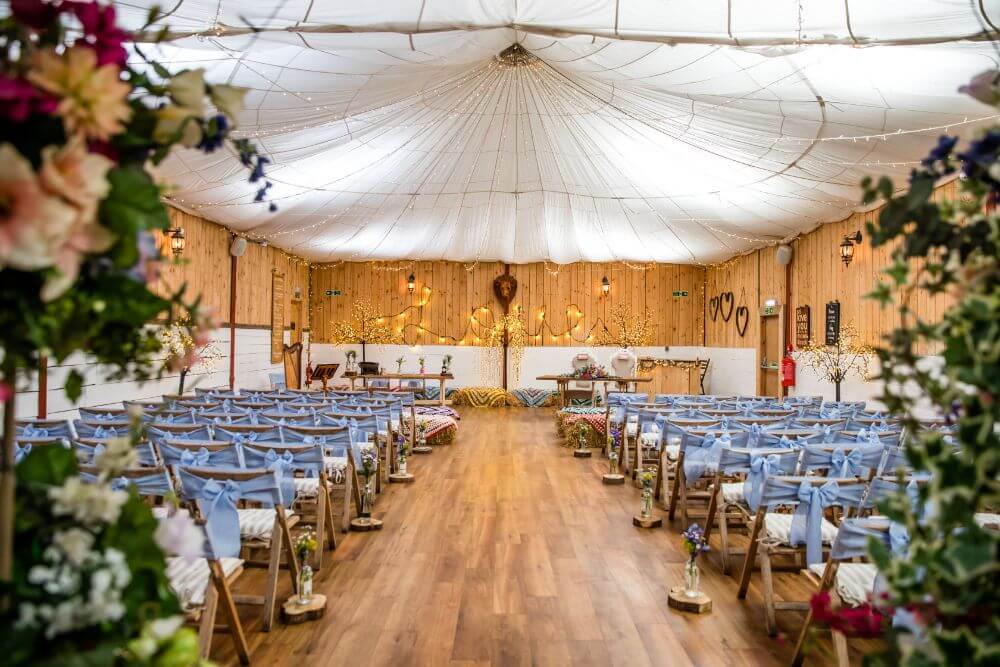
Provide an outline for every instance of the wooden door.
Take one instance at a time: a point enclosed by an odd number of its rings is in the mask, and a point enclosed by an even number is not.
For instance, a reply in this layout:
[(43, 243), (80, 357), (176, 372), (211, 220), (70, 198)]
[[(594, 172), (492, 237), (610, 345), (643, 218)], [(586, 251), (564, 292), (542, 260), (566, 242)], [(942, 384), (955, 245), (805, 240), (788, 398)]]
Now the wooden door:
[(758, 355), (758, 394), (764, 396), (783, 397), (783, 389), (780, 383), (780, 363), (784, 349), (784, 337), (783, 306), (778, 306), (768, 309), (761, 309), (759, 327), (760, 337)]

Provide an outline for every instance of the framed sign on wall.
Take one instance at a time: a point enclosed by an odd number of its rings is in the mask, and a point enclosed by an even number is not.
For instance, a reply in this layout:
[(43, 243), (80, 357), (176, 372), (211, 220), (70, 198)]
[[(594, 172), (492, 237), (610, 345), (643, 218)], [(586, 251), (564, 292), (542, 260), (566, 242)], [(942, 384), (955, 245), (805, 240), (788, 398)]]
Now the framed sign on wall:
[(271, 333), (271, 363), (280, 363), (283, 358), (284, 307), (285, 293), (285, 274), (273, 270), (272, 277), (272, 310)]
[(825, 345), (835, 345), (838, 343), (840, 330), (840, 302), (835, 300), (827, 303), (826, 306), (825, 331)]
[(800, 349), (808, 346), (811, 338), (811, 329), (810, 306), (805, 305), (796, 307), (795, 312), (795, 346)]

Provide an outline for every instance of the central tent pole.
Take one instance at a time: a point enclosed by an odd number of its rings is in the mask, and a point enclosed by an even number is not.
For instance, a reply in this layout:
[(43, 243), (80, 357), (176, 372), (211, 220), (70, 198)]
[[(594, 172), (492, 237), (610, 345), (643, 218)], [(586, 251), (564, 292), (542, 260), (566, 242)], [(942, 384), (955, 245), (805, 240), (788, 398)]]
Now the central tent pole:
[[(502, 387), (506, 392), (508, 388), (508, 376), (507, 365), (508, 353), (509, 337), (506, 318), (509, 312), (509, 302), (502, 303), (503, 313), (505, 318), (504, 323), (503, 344), (502, 367)], [(504, 271), (505, 275), (510, 275), (510, 264), (504, 264)]]

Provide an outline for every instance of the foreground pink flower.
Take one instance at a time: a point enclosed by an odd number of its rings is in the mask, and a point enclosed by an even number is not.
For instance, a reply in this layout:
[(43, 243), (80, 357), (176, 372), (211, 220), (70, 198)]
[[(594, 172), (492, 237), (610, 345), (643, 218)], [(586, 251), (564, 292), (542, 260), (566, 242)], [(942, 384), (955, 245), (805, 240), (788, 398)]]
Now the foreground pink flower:
[(37, 89), (24, 79), (18, 78), (12, 78), (5, 75), (0, 75), (0, 115), (12, 121), (19, 123), (26, 121), (34, 113), (49, 115), (56, 111), (58, 101), (53, 97)]
[(78, 40), (76, 44), (83, 44), (95, 51), (98, 65), (114, 64), (119, 67), (124, 67), (127, 60), (127, 52), (123, 45), (132, 39), (131, 34), (115, 25), (116, 13), (113, 4), (102, 6), (96, 2), (66, 2), (62, 5), (75, 15), (82, 25), (84, 36), (82, 40)]
[(10, 144), (0, 144), (0, 265), (13, 267), (20, 270), (31, 271), (51, 266), (55, 262), (53, 241), (65, 238), (77, 216), (76, 210), (58, 198), (49, 195), (42, 187), (29, 162)]
[(53, 256), (58, 275), (48, 278), (41, 292), (43, 300), (51, 300), (63, 294), (77, 278), (84, 255), (108, 250), (113, 241), (113, 235), (97, 221), (98, 204), (107, 194), (109, 186), (105, 175), (113, 163), (104, 156), (88, 152), (82, 138), (78, 134), (62, 147), (48, 146), (42, 150), (43, 161), (39, 175), (43, 187), (51, 194), (58, 195), (73, 205), (77, 212), (75, 220), (63, 238), (54, 240)]
[(60, 55), (52, 49), (41, 50), (35, 54), (28, 77), (35, 85), (59, 98), (57, 112), (62, 118), (69, 133), (81, 132), (89, 139), (106, 140), (124, 130), (124, 123), (131, 119), (132, 111), (126, 100), (131, 87), (120, 79), (120, 70), (113, 63), (98, 67), (96, 52), (84, 46), (74, 46)]
[(14, 393), (12, 387), (8, 383), (0, 381), (0, 402), (5, 402), (11, 398)]

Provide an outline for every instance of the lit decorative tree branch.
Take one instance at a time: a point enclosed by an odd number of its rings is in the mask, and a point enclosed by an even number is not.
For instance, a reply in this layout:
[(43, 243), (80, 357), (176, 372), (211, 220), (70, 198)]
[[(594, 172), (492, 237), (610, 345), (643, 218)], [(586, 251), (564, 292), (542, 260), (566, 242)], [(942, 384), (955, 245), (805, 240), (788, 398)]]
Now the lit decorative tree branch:
[(213, 371), (217, 361), (224, 356), (209, 336), (212, 327), (196, 326), (192, 323), (190, 316), (184, 316), (160, 331), (160, 338), (163, 349), (168, 355), (167, 368), (179, 371), (178, 395), (183, 395), (186, 375), (194, 368), (208, 373)]
[(819, 344), (811, 341), (809, 345), (800, 350), (797, 355), (803, 364), (809, 367), (819, 376), (834, 384), (836, 392), (836, 400), (840, 401), (841, 396), (840, 392), (841, 384), (849, 375), (856, 374), (866, 380), (869, 376), (869, 360), (876, 353), (871, 346), (861, 343), (856, 328), (851, 322), (842, 327), (836, 345)]
[(514, 382), (518, 381), (525, 342), (527, 334), (522, 316), (519, 308), (513, 313), (502, 316), (490, 328), (486, 337), (486, 345), (480, 357), (481, 361), (480, 376), (487, 385), (498, 384), (496, 377), (497, 370), (503, 362), (503, 352), (505, 339), (512, 358), (512, 375)]
[(401, 343), (402, 339), (376, 310), (371, 302), (365, 299), (361, 299), (354, 302), (350, 319), (346, 321), (333, 322), (330, 338), (331, 343), (335, 345), (354, 344), (362, 344), (362, 361), (366, 360), (366, 344), (373, 344), (380, 345)]
[(632, 314), (626, 305), (620, 304), (612, 308), (609, 323), (604, 325), (603, 330), (598, 335), (598, 344), (604, 346), (613, 346), (623, 348), (639, 347), (648, 344), (652, 337), (652, 331), (655, 326), (652, 322), (652, 315), (648, 310), (644, 310), (642, 314)]

